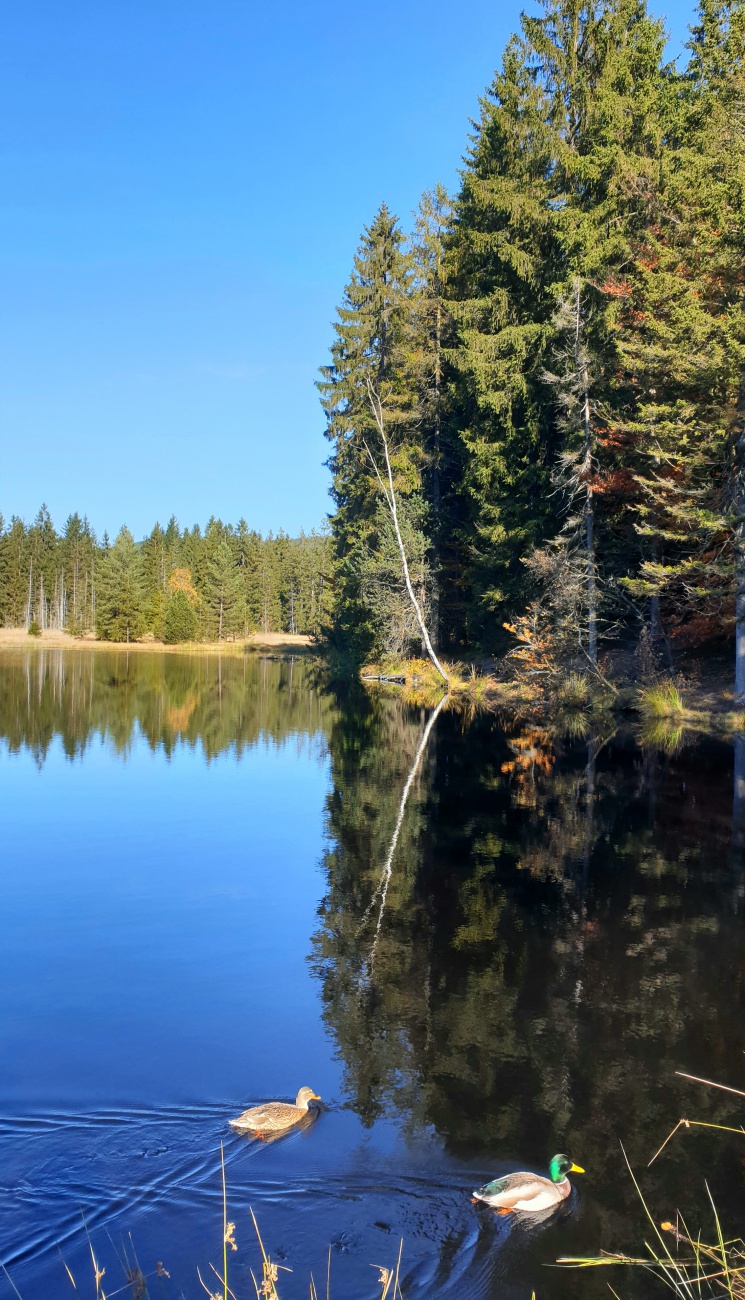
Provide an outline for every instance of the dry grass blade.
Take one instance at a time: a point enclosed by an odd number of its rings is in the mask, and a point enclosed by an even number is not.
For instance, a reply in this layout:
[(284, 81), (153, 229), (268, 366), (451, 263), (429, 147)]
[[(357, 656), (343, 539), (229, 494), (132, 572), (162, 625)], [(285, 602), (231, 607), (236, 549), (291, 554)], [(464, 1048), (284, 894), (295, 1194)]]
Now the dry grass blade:
[(386, 1300), (392, 1285), (391, 1300), (396, 1300), (396, 1296), (402, 1298), (399, 1280), (403, 1245), (403, 1237), (400, 1241), (398, 1256), (395, 1270), (381, 1265), (370, 1265), (378, 1269), (379, 1275), (378, 1280), (383, 1289), (379, 1300)]
[(260, 1289), (252, 1272), (252, 1276), (258, 1297), (266, 1297), (266, 1300), (280, 1300), (276, 1287), (279, 1271), (291, 1272), (292, 1270), (283, 1266), (274, 1264), (270, 1257), (266, 1253), (253, 1209), (249, 1206), (249, 1209), (262, 1255), (262, 1284)]
[(685, 1079), (696, 1082), (743, 1097), (745, 1097), (745, 1092), (720, 1083), (689, 1074), (681, 1071), (675, 1071), (676, 1075)]
[(727, 1256), (719, 1219), (709, 1186), (707, 1181), (706, 1186), (706, 1190), (711, 1204), (716, 1226), (720, 1253), (728, 1290), (732, 1295), (732, 1287), (728, 1264)]
[(227, 1250), (228, 1241), (227, 1218), (227, 1206), (226, 1185), (223, 1142), (220, 1146), (223, 1200), (223, 1288), (224, 1300), (228, 1300), (228, 1291)]
[(62, 1255), (61, 1250), (58, 1245), (58, 1251), (60, 1259), (72, 1285), (74, 1290), (78, 1290), (73, 1276), (70, 1269), (67, 1264)]
[[(745, 1300), (745, 1261), (745, 1243), (740, 1238), (725, 1242), (716, 1208), (707, 1183), (706, 1190), (716, 1223), (717, 1243), (711, 1246), (691, 1236), (683, 1219), (679, 1214), (675, 1223), (663, 1221), (658, 1228), (648, 1208), (622, 1145), (625, 1161), (645, 1213), (663, 1250), (653, 1248), (645, 1241), (650, 1258), (637, 1258), (620, 1254), (602, 1254), (596, 1257), (563, 1257), (556, 1261), (559, 1265), (583, 1268), (609, 1266), (641, 1267), (653, 1272), (679, 1297), (689, 1300), (701, 1300), (705, 1297), (728, 1296), (732, 1300)], [(673, 1235), (677, 1255), (672, 1255), (661, 1233)], [(683, 1257), (677, 1249), (682, 1242), (692, 1253)], [(617, 1293), (609, 1286), (612, 1296)]]
[(689, 1121), (681, 1118), (676, 1125), (666, 1138), (660, 1147), (656, 1152), (648, 1163), (647, 1169), (651, 1166), (664, 1149), (668, 1143), (682, 1125), (689, 1126)]
[[(199, 1268), (197, 1268), (197, 1275), (204, 1290), (208, 1296), (209, 1300), (220, 1300), (220, 1296), (219, 1292), (215, 1293), (207, 1286), (202, 1277)], [(258, 1290), (257, 1295), (258, 1297)]]
[(712, 1129), (739, 1134), (745, 1136), (745, 1127), (741, 1126), (738, 1127), (726, 1126), (704, 1121), (691, 1121), (687, 1119), (680, 1119), (661, 1146), (649, 1162), (647, 1168), (651, 1166), (680, 1127), (684, 1125), (686, 1128), (697, 1127)]
[(0, 1267), (10, 1286), (18, 1300), (23, 1300), (19, 1292), (12, 1280), (3, 1262), (0, 1262)]
[[(225, 1279), (221, 1276), (217, 1270), (214, 1265), (210, 1264), (210, 1267), (222, 1286), (225, 1287)], [(237, 1298), (228, 1285), (227, 1289), (229, 1296), (232, 1297), (232, 1300), (237, 1300)]]
[[(685, 1296), (693, 1296), (686, 1274), (671, 1254), (667, 1245), (655, 1221), (648, 1208), (642, 1192), (629, 1161), (623, 1144), (621, 1147), (625, 1162), (646, 1215), (662, 1248), (666, 1259), (658, 1255), (645, 1243), (656, 1266), (660, 1268), (672, 1289)], [(648, 1262), (646, 1267), (650, 1266)]]
[(390, 1288), (390, 1284), (393, 1276), (392, 1271), (385, 1266), (377, 1265), (370, 1266), (378, 1269), (379, 1275), (378, 1281), (382, 1285), (383, 1289), (380, 1300), (386, 1300)]
[(399, 1297), (401, 1295), (399, 1281), (403, 1244), (403, 1237), (400, 1240), (398, 1256), (395, 1274), (393, 1296), (393, 1300), (396, 1300), (396, 1294), (398, 1290)]
[[(99, 1268), (90, 1238), (88, 1235), (88, 1242), (94, 1270), (96, 1293), (97, 1297), (101, 1296), (102, 1300), (106, 1300), (101, 1286), (101, 1280), (105, 1273), (105, 1268)], [(87, 1234), (87, 1226), (86, 1231)]]
[(566, 1267), (575, 1267), (582, 1268), (623, 1265), (646, 1266), (650, 1263), (646, 1257), (640, 1258), (617, 1254), (604, 1254), (597, 1257), (571, 1256), (558, 1258), (557, 1264)]

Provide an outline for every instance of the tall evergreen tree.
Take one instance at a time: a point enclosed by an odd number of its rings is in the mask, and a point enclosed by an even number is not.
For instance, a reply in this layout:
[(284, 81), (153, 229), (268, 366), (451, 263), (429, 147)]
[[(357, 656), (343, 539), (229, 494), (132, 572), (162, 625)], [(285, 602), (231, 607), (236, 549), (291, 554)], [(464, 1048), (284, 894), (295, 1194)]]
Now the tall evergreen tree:
[(57, 575), (57, 555), (58, 541), (49, 511), (43, 504), (28, 532), (29, 572), (28, 623), (35, 620), (43, 631), (48, 626), (61, 626), (56, 579)]
[(395, 470), (402, 498), (419, 490), (422, 460), (421, 449), (411, 425), (416, 396), (411, 367), (411, 338), (412, 266), (397, 219), (383, 203), (370, 226), (365, 229), (354, 260), (354, 268), (338, 312), (330, 365), (323, 367), (319, 389), (327, 420), (326, 435), (334, 446), (329, 462), (333, 477), (332, 494), (336, 507), (332, 520), (336, 565), (333, 625), (346, 650), (360, 658), (375, 644), (378, 629), (365, 599), (363, 566), (376, 549), (379, 489), (365, 443), (375, 443), (376, 429), (370, 403), (369, 383), (385, 404), (395, 447)]
[(426, 508), (423, 524), (429, 544), (431, 575), (430, 623), (433, 643), (437, 646), (441, 636), (453, 641), (462, 629), (463, 613), (458, 593), (457, 570), (463, 557), (454, 542), (462, 512), (462, 445), (453, 420), (451, 395), (453, 370), (447, 359), (455, 340), (454, 325), (447, 294), (447, 241), (451, 234), (454, 214), (452, 202), (443, 185), (423, 193), (416, 215), (411, 247), (415, 279), (415, 294), (412, 306), (412, 356), (417, 404), (415, 417), (422, 457), (422, 495)]
[(467, 158), (458, 200), (448, 276), (449, 293), (459, 332), (458, 346), (451, 355), (459, 376), (455, 397), (459, 430), (467, 455), (465, 482), (472, 508), (461, 529), (462, 543), (470, 558), (466, 579), (471, 591), (469, 633), (493, 643), (506, 604), (518, 602), (525, 596), (526, 576), (521, 560), (546, 534), (553, 521), (549, 475), (556, 434), (540, 377), (556, 304), (552, 289), (559, 273), (551, 206), (553, 154), (550, 126), (550, 96), (531, 66), (534, 50), (526, 37), (512, 37), (492, 86), (481, 101), (481, 113)]
[(92, 608), (93, 574), (95, 559), (95, 539), (87, 519), (75, 512), (67, 519), (60, 543), (60, 556), (65, 593), (65, 612), (64, 625), (73, 635), (78, 635), (92, 627), (94, 622)]
[(103, 557), (98, 568), (96, 600), (96, 634), (102, 640), (122, 642), (139, 640), (145, 630), (144, 613), (144, 588), (141, 557), (132, 535), (127, 528), (123, 526), (114, 543)]
[[(689, 70), (675, 80), (668, 110), (666, 149), (647, 224), (626, 278), (620, 335), (624, 370), (636, 395), (625, 430), (627, 459), (638, 488), (637, 521), (642, 563), (626, 584), (635, 595), (649, 597), (654, 635), (666, 625), (703, 639), (733, 616), (735, 587), (745, 588), (745, 564), (739, 584), (735, 571), (745, 511), (742, 388), (745, 357), (742, 298), (745, 291), (745, 228), (742, 215), (745, 196), (745, 133), (736, 123), (745, 124), (742, 64), (745, 6), (705, 2), (695, 29)], [(741, 612), (740, 692), (745, 693), (745, 602)]]
[(22, 520), (17, 516), (12, 516), (9, 527), (0, 534), (0, 609), (4, 626), (20, 626), (26, 622), (28, 607), (29, 575), (29, 562), (27, 533)]
[(614, 569), (615, 496), (609, 474), (613, 462), (604, 456), (602, 434), (628, 398), (628, 378), (619, 378), (618, 322), (618, 269), (630, 265), (639, 233), (648, 224), (649, 198), (657, 180), (662, 128), (664, 34), (661, 23), (650, 20), (642, 0), (612, 0), (604, 4), (577, 5), (573, 0), (547, 0), (544, 17), (524, 19), (544, 85), (552, 93), (551, 126), (556, 163), (551, 173), (556, 192), (551, 202), (562, 279), (555, 289), (559, 306), (553, 321), (555, 335), (550, 354), (553, 372), (544, 374), (559, 399), (556, 414), (560, 443), (556, 479), (570, 517), (564, 527), (565, 561), (580, 564), (584, 571), (585, 642), (590, 663), (597, 664), (598, 628), (597, 564), (599, 543), (608, 576)]
[(210, 628), (211, 639), (221, 640), (242, 630), (244, 619), (244, 601), (243, 584), (229, 540), (225, 537), (217, 544), (208, 566), (206, 599), (210, 614)]

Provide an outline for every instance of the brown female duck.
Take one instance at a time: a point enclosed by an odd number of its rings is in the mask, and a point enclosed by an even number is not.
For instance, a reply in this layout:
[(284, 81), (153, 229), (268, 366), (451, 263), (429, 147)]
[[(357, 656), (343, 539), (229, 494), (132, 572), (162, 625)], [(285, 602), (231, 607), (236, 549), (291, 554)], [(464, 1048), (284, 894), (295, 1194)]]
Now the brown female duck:
[(277, 1134), (290, 1129), (314, 1113), (317, 1108), (310, 1103), (322, 1100), (310, 1087), (303, 1087), (298, 1091), (295, 1104), (273, 1101), (249, 1108), (236, 1118), (229, 1121), (230, 1125), (239, 1131), (252, 1133), (260, 1137), (270, 1134)]

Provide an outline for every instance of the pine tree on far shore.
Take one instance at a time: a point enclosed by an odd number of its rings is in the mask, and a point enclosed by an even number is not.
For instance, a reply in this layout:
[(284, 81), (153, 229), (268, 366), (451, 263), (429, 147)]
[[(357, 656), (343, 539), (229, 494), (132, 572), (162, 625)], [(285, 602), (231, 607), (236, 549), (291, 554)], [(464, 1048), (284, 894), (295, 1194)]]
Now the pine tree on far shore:
[(142, 561), (132, 535), (127, 528), (123, 527), (101, 562), (98, 569), (96, 607), (96, 635), (103, 640), (121, 642), (139, 640), (145, 631)]
[(192, 641), (196, 639), (197, 625), (197, 618), (193, 607), (183, 589), (177, 588), (167, 605), (165, 617), (164, 639), (166, 643), (172, 644)]

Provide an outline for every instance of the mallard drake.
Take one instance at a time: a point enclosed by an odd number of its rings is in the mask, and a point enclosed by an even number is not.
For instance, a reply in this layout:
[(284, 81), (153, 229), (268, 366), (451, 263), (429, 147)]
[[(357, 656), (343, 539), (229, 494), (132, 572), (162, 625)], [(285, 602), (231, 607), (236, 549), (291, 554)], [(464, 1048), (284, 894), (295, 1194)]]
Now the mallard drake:
[(473, 1193), (474, 1198), (484, 1202), (504, 1214), (514, 1211), (540, 1212), (558, 1205), (570, 1195), (571, 1185), (567, 1177), (568, 1172), (585, 1173), (584, 1169), (573, 1163), (566, 1155), (558, 1154), (551, 1159), (549, 1167), (549, 1178), (526, 1172), (513, 1173), (489, 1182)]
[(236, 1118), (229, 1121), (230, 1125), (240, 1131), (252, 1132), (259, 1136), (266, 1134), (275, 1134), (289, 1129), (308, 1117), (308, 1113), (317, 1110), (310, 1104), (321, 1099), (310, 1087), (303, 1087), (298, 1091), (295, 1104), (276, 1101), (271, 1101), (248, 1109)]

